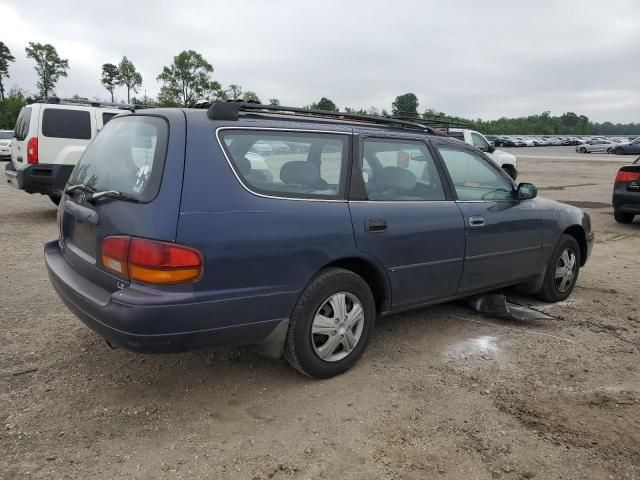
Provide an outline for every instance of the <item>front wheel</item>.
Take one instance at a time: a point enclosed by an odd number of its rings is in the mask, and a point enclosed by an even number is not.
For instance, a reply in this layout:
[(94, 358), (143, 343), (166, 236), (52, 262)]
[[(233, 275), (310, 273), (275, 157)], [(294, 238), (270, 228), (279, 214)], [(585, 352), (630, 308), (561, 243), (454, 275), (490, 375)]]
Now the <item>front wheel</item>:
[(297, 303), (291, 316), (284, 352), (285, 359), (298, 371), (308, 376), (318, 378), (328, 378), (344, 372), (353, 366), (364, 352), (373, 333), (375, 320), (375, 302), (369, 286), (361, 277), (350, 271), (338, 268), (330, 268), (319, 273), (304, 290)]
[(547, 302), (556, 302), (564, 300), (570, 295), (574, 288), (577, 280), (581, 263), (581, 253), (578, 243), (575, 238), (569, 235), (563, 234), (557, 244), (547, 266), (544, 280), (541, 288), (538, 293), (538, 297)]
[(579, 150), (580, 153), (587, 153), (587, 151), (585, 147), (581, 147)]

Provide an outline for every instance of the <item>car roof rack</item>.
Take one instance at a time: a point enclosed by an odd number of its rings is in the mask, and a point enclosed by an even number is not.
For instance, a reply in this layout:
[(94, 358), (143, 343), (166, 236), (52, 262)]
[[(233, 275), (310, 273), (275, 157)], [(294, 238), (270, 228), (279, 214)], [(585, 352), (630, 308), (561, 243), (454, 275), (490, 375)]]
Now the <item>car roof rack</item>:
[(438, 134), (431, 126), (413, 121), (398, 118), (390, 117), (313, 109), (275, 105), (265, 105), (253, 102), (235, 101), (217, 101), (213, 102), (199, 102), (196, 107), (203, 108), (208, 108), (207, 115), (210, 120), (229, 120), (233, 121), (238, 120), (240, 112), (275, 113), (304, 117), (315, 117), (356, 121), (370, 124), (392, 126), (414, 129), (433, 134)]
[(421, 117), (417, 117), (400, 113), (394, 117), (406, 120), (411, 120), (411, 121), (429, 126), (435, 129), (447, 131), (450, 128), (458, 128), (470, 129), (474, 128), (471, 124), (453, 117), (434, 114), (425, 114)]
[(123, 103), (111, 102), (92, 101), (88, 99), (72, 98), (61, 98), (53, 96), (54, 97), (49, 97), (45, 100), (40, 100), (34, 103), (58, 104), (67, 105), (80, 105), (103, 108), (114, 108), (124, 110), (134, 111), (140, 109), (149, 108), (149, 106)]

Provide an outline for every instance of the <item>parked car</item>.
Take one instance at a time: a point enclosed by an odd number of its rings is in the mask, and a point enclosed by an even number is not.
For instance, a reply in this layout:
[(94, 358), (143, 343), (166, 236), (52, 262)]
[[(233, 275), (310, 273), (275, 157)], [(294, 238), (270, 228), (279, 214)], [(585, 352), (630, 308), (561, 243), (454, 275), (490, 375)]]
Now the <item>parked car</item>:
[(5, 166), (5, 177), (11, 185), (28, 193), (37, 193), (48, 195), (55, 204), (59, 202), (65, 184), (72, 170), (89, 142), (110, 119), (124, 111), (110, 104), (107, 105), (64, 101), (57, 98), (52, 98), (44, 102), (36, 103), (23, 107), (17, 119), (11, 150), (11, 162)]
[(13, 131), (7, 130), (0, 130), (0, 160), (11, 160), (11, 144), (13, 136)]
[(640, 136), (631, 141), (621, 143), (617, 144), (613, 150), (613, 153), (618, 154), (640, 154)]
[[(180, 351), (215, 344), (258, 344), (264, 353), (276, 357), (283, 354), (293, 367), (311, 377), (327, 378), (345, 371), (362, 356), (372, 336), (376, 317), (519, 284), (547, 302), (567, 299), (590, 252), (593, 239), (589, 216), (576, 207), (540, 198), (532, 184), (517, 184), (479, 150), (417, 123), (383, 117), (353, 117), (341, 112), (313, 116), (313, 112), (293, 108), (285, 114), (269, 106), (234, 102), (216, 102), (208, 109), (152, 109), (114, 118), (87, 148), (72, 173), (59, 207), (59, 238), (44, 245), (45, 261), (51, 282), (62, 300), (84, 323), (114, 344), (142, 352)], [(269, 181), (254, 175), (247, 154), (257, 144), (277, 141), (310, 145), (308, 154), (274, 153), (265, 159), (275, 178)], [(132, 159), (139, 148), (147, 148), (143, 164)]]
[(499, 166), (505, 170), (514, 180), (517, 178), (517, 160), (515, 155), (495, 148), (489, 142), (481, 133), (469, 129), (451, 128), (448, 131), (448, 135), (452, 137), (474, 146), (484, 153)]
[(617, 144), (611, 142), (606, 140), (593, 140), (586, 143), (576, 147), (576, 152), (583, 153), (604, 152), (611, 153)]
[(614, 217), (617, 222), (625, 224), (631, 223), (636, 215), (640, 215), (640, 156), (632, 165), (621, 167), (618, 172), (615, 179), (612, 203), (614, 210)]

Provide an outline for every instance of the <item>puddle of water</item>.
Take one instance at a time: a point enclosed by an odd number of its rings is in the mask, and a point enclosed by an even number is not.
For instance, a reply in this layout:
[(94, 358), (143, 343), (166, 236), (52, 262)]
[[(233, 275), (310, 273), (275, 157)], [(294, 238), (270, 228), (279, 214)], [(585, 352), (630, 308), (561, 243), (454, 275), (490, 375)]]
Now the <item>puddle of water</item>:
[(500, 348), (496, 345), (497, 337), (489, 336), (482, 336), (455, 343), (449, 346), (444, 355), (454, 358), (463, 359), (470, 357), (480, 357), (491, 358), (500, 353)]

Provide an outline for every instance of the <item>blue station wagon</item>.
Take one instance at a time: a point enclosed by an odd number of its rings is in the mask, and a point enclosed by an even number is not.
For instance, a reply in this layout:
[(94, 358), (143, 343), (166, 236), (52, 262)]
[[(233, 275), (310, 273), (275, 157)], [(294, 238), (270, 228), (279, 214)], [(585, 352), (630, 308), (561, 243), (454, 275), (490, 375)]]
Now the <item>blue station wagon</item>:
[(537, 197), (533, 184), (517, 184), (479, 150), (407, 120), (233, 102), (215, 102), (206, 108), (145, 110), (113, 118), (89, 145), (71, 175), (58, 210), (59, 238), (45, 245), (45, 260), (53, 287), (71, 311), (111, 343), (139, 352), (173, 352), (219, 344), (248, 344), (275, 358), (283, 355), (296, 370), (316, 378), (329, 378), (350, 368), (365, 351), (378, 316), (470, 296), (515, 284), (549, 302), (564, 300), (570, 294), (589, 255), (593, 239), (589, 216), (575, 207)]

